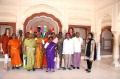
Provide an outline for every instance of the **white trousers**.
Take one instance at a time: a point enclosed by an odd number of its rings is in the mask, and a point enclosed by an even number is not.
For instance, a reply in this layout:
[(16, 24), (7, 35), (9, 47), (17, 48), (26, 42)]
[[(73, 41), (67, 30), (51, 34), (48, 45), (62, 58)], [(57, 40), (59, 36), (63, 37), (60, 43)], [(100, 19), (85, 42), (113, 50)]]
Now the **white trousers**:
[(4, 63), (7, 64), (8, 62), (8, 58), (9, 60), (8, 54), (4, 54), (5, 60), (4, 58)]

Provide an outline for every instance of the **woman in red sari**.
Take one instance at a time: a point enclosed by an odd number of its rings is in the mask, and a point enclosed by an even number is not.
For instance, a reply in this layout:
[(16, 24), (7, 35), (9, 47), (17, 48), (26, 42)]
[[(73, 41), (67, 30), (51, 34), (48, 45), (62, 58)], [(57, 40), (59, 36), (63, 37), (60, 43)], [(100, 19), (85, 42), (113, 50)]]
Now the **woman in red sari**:
[(10, 50), (11, 61), (12, 69), (16, 68), (19, 69), (19, 68), (22, 64), (22, 62), (20, 56), (20, 40), (18, 40), (15, 33), (13, 33), (12, 36), (12, 38), (8, 43)]
[(2, 36), (0, 40), (0, 43), (2, 43), (2, 47), (4, 56), (5, 58), (4, 63), (4, 67), (2, 67), (6, 70), (9, 70), (8, 65), (8, 57), (9, 59), (8, 53), (9, 55), (8, 46), (8, 41), (11, 39), (10, 30), (11, 29), (7, 28), (6, 27), (5, 32)]

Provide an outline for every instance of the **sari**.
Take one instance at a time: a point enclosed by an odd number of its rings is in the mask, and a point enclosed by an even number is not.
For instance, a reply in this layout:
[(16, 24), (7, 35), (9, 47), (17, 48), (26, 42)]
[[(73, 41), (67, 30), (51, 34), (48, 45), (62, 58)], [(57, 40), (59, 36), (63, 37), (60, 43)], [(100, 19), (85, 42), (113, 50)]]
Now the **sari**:
[(22, 65), (22, 62), (20, 56), (20, 41), (17, 39), (13, 40), (10, 40), (8, 43), (8, 44), (10, 47), (10, 51), (11, 61), (11, 65), (14, 67), (18, 67)]
[[(47, 62), (46, 57), (44, 52), (43, 54), (43, 67), (47, 67)], [(48, 38), (45, 38), (44, 40), (45, 44), (48, 42)]]
[(44, 39), (40, 38), (37, 38), (36, 42), (37, 46), (36, 44), (36, 50), (35, 63), (34, 68), (41, 68), (43, 65), (43, 57), (42, 44), (42, 40)]
[[(51, 44), (50, 42), (46, 48), (46, 52), (47, 64), (47, 70), (54, 69), (55, 65), (54, 59), (56, 54), (55, 54), (57, 46), (57, 44), (53, 42), (51, 42)], [(46, 44), (47, 44), (47, 43), (46, 42)]]
[(24, 38), (23, 41), (23, 47), (24, 45), (23, 51), (24, 49), (23, 56), (23, 68), (26, 68), (27, 66), (27, 58), (25, 48), (24, 44), (25, 46), (24, 42), (25, 44), (25, 41), (28, 41), (28, 38)]
[(27, 62), (26, 69), (28, 70), (32, 70), (34, 67), (34, 61), (35, 57), (34, 54), (35, 56), (35, 51), (36, 43), (35, 39), (31, 38), (32, 39), (28, 39), (24, 41), (24, 43), (26, 50)]

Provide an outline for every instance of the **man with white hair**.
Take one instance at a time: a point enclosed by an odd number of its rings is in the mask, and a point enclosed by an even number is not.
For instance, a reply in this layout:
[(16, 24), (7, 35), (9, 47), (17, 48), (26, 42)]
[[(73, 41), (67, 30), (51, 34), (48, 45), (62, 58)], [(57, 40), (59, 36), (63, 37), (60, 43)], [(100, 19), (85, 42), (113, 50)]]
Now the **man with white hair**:
[(73, 39), (72, 37), (73, 41), (73, 50), (74, 54), (73, 65), (73, 69), (78, 68), (76, 69), (80, 69), (80, 65), (81, 57), (81, 45), (83, 45), (83, 40), (80, 36), (80, 33), (78, 32), (76, 32), (76, 35)]

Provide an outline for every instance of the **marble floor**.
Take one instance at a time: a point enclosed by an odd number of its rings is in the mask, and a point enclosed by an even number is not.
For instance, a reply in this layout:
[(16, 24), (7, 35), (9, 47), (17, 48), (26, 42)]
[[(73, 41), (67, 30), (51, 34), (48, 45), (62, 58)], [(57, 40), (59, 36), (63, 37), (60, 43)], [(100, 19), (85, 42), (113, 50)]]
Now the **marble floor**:
[[(78, 69), (70, 70), (57, 70), (54, 72), (45, 72), (45, 68), (44, 70), (37, 69), (39, 70), (33, 71), (28, 71), (22, 68), (18, 69), (20, 70), (15, 69), (15, 70), (10, 69), (10, 71), (7, 71), (3, 70), (3, 63), (1, 60), (0, 65), (0, 79), (120, 79), (120, 67), (114, 68), (116, 67), (112, 67), (111, 64), (110, 66), (112, 59), (111, 57), (107, 58), (103, 58), (100, 60), (95, 61), (93, 64), (92, 72), (90, 73), (88, 73), (85, 71), (86, 67), (86, 62), (83, 60), (81, 60), (81, 67), (78, 71)], [(9, 64), (10, 66), (10, 63)]]

